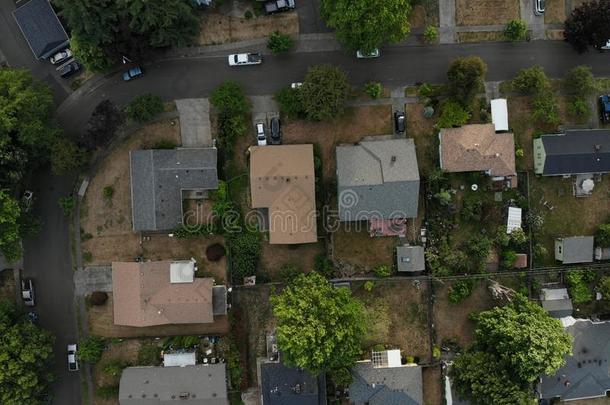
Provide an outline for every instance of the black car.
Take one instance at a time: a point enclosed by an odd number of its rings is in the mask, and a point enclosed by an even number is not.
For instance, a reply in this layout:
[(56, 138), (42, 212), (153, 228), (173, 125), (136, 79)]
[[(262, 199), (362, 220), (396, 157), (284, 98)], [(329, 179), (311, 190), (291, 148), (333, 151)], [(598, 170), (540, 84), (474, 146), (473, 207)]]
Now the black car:
[(66, 64), (57, 69), (59, 73), (62, 78), (67, 78), (71, 76), (80, 70), (80, 65), (77, 61), (73, 61), (71, 62)]
[(402, 111), (395, 111), (394, 114), (394, 122), (395, 132), (399, 134), (403, 134), (405, 131), (405, 113)]
[(599, 102), (601, 121), (605, 124), (610, 122), (610, 96), (608, 95), (603, 95), (599, 97)]
[(282, 138), (281, 123), (279, 119), (280, 118), (272, 118), (270, 122), (270, 143), (274, 145), (278, 145), (282, 143)]
[(295, 4), (294, 0), (271, 0), (264, 3), (264, 7), (266, 14), (272, 14), (284, 11), (289, 11), (295, 9)]

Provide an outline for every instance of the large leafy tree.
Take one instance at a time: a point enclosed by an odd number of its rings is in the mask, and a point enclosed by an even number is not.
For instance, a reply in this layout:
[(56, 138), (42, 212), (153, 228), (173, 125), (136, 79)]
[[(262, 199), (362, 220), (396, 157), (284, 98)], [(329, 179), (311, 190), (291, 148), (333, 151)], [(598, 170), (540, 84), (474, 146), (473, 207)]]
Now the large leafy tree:
[(483, 89), (485, 75), (487, 71), (487, 66), (483, 60), (479, 57), (473, 56), (454, 59), (451, 63), (447, 72), (448, 82), (448, 90), (453, 99), (461, 104), (467, 108), (472, 102), (477, 93)]
[(305, 77), (303, 84), (300, 89), (303, 108), (308, 118), (315, 121), (328, 120), (332, 119), (344, 112), (345, 106), (350, 89), (345, 72), (338, 67), (329, 64), (313, 66), (309, 69)]
[(124, 121), (124, 116), (117, 106), (109, 100), (103, 100), (94, 109), (87, 123), (87, 130), (85, 136), (80, 139), (80, 146), (90, 149), (94, 149), (101, 146), (108, 144), (114, 136), (115, 132)]
[(50, 333), (39, 328), (22, 315), (13, 305), (5, 301), (0, 303), (0, 403), (7, 405), (41, 404), (53, 376), (49, 371), (53, 354), (52, 349), (53, 338)]
[(580, 53), (587, 51), (589, 47), (600, 50), (610, 38), (610, 3), (606, 0), (594, 0), (585, 3), (574, 9), (564, 24), (564, 40), (569, 43)]
[(313, 272), (306, 275), (302, 274), (287, 288), (281, 294), (271, 298), (274, 314), (278, 322), (276, 333), (277, 340), (286, 362), (306, 370), (315, 375), (328, 370), (345, 368), (352, 365), (361, 351), (361, 340), (365, 332), (364, 307), (361, 302), (353, 297), (348, 289), (336, 289), (323, 277), (317, 273)]
[(118, 30), (119, 14), (119, 9), (115, 0), (53, 0), (53, 3), (59, 7), (61, 16), (66, 19), (72, 32), (72, 35), (77, 35), (79, 40), (95, 46), (112, 42), (115, 34)]
[(0, 190), (0, 253), (10, 262), (14, 261), (20, 258), (22, 253), (20, 233), (20, 226), (19, 222), (21, 211), (18, 202), (14, 199), (4, 190)]
[(354, 51), (359, 49), (367, 53), (387, 42), (394, 43), (406, 38), (410, 31), (408, 19), (411, 11), (411, 0), (321, 0), (320, 12), (329, 27), (335, 29), (337, 37), (349, 50)]

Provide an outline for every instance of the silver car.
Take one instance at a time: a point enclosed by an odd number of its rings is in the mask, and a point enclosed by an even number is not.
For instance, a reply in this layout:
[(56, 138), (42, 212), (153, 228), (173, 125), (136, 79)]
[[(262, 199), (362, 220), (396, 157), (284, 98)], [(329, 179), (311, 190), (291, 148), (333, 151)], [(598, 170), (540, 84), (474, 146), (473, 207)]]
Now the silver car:
[(67, 347), (67, 351), (68, 365), (69, 371), (78, 371), (79, 369), (79, 365), (77, 355), (77, 344), (68, 344)]
[(545, 0), (534, 0), (534, 13), (539, 16), (544, 14), (545, 10)]
[(33, 280), (30, 278), (26, 278), (21, 281), (21, 290), (22, 298), (24, 302), (24, 305), (32, 307), (35, 305), (35, 298)]

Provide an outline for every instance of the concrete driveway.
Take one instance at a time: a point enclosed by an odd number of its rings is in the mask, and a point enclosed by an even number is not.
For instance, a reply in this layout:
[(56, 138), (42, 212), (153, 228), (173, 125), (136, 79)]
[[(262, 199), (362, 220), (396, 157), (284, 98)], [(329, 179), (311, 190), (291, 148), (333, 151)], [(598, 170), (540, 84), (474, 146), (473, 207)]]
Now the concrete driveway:
[(74, 274), (75, 296), (79, 297), (83, 297), (96, 291), (107, 292), (112, 292), (112, 266), (92, 266), (76, 271)]
[(176, 100), (176, 104), (180, 117), (180, 126), (182, 146), (191, 148), (212, 146), (211, 126), (209, 116), (210, 104), (208, 98), (199, 98), (197, 99), (184, 99)]

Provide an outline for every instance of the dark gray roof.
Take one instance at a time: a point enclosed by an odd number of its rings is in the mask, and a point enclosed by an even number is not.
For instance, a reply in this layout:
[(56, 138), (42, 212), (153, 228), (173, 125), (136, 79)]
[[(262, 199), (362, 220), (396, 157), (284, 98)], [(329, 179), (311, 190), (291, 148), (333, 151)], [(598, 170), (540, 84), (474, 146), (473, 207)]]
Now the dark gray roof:
[(568, 237), (560, 238), (563, 242), (563, 257), (562, 264), (581, 263), (593, 262), (594, 248), (594, 236), (576, 236), (574, 237)]
[(572, 400), (605, 396), (610, 387), (609, 361), (610, 357), (610, 322), (594, 323), (588, 320), (580, 320), (565, 329), (574, 337), (573, 356), (566, 356), (566, 365), (559, 369), (555, 375), (541, 377), (540, 392), (543, 398), (548, 399), (559, 397), (563, 400)]
[(33, 53), (36, 58), (47, 58), (51, 56), (56, 52), (68, 46), (69, 40), (67, 35), (52, 7), (48, 0), (31, 0), (14, 11), (13, 12), (14, 17)]
[(551, 135), (543, 135), (541, 139), (544, 146), (545, 156), (543, 175), (555, 175), (589, 173), (601, 173), (610, 172), (610, 130), (596, 130), (589, 129), (585, 130), (574, 130), (566, 131), (565, 134)]
[(548, 312), (551, 317), (557, 318), (561, 318), (571, 316), (573, 311), (572, 301), (568, 298), (568, 299), (555, 300), (543, 301), (541, 303), (543, 308)]
[(394, 139), (390, 137), (365, 138), (358, 145), (341, 145), (336, 148), (337, 166), (339, 217), (341, 221), (356, 221), (377, 218), (389, 219), (394, 218), (417, 218), (419, 190), (419, 175), (414, 143), (412, 139)]
[(358, 362), (351, 370), (354, 379), (349, 388), (350, 400), (357, 405), (423, 405), (422, 371), (420, 366), (409, 366), (395, 367), (373, 368), (373, 362)]
[[(308, 373), (300, 369), (284, 365), (280, 363), (261, 363), (261, 386), (263, 402), (262, 405), (322, 405), (326, 404), (326, 388), (325, 377), (323, 373), (319, 376), (315, 377)], [(297, 385), (301, 392), (297, 393)]]
[(217, 285), (212, 287), (213, 305), (213, 316), (222, 315), (227, 315), (227, 290), (225, 285)]
[(151, 405), (172, 404), (197, 405), (227, 405), (226, 370), (224, 362), (219, 364), (199, 365), (193, 365), (181, 367), (129, 367), (123, 370), (120, 381), (119, 398), (120, 405)]
[(130, 152), (130, 159), (133, 227), (135, 231), (166, 231), (173, 230), (183, 222), (182, 203), (182, 190), (189, 190), (204, 191), (218, 188), (217, 165), (217, 148), (180, 148), (172, 150), (136, 150)]
[(424, 249), (422, 246), (397, 246), (397, 268), (399, 272), (417, 272), (425, 270), (425, 266)]

